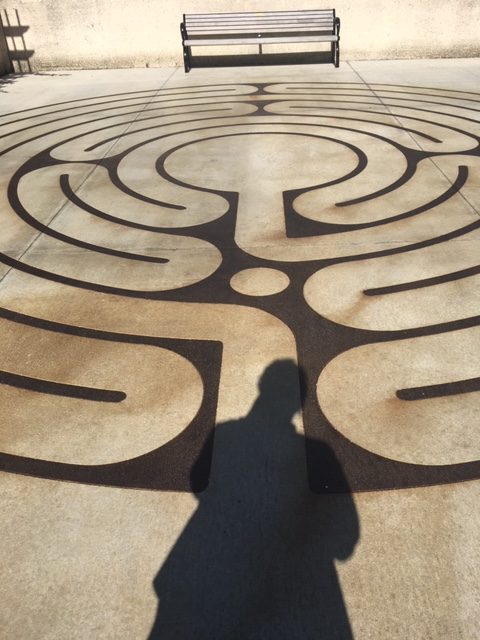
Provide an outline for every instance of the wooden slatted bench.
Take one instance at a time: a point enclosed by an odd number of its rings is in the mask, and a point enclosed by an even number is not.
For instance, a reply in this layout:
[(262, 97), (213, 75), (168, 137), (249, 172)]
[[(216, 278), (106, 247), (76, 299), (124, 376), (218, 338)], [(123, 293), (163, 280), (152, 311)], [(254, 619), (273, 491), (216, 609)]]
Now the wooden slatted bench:
[(205, 66), (201, 60), (207, 56), (192, 56), (191, 48), (199, 46), (259, 45), (259, 55), (254, 58), (262, 59), (262, 45), (290, 43), (331, 43), (329, 55), (321, 61), (334, 63), (335, 67), (339, 66), (340, 19), (335, 15), (335, 9), (325, 10), (272, 11), (260, 12), (183, 14), (183, 21), (180, 26), (182, 41), (185, 72), (189, 72), (193, 66)]

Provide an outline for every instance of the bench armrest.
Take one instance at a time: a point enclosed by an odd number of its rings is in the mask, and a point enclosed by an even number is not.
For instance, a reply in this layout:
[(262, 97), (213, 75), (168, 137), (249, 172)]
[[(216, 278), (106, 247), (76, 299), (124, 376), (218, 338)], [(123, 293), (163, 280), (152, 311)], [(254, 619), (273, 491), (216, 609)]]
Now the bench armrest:
[(340, 30), (340, 18), (338, 17), (336, 17), (334, 23), (334, 33), (338, 36), (339, 36)]
[(182, 42), (187, 39), (187, 36), (185, 24), (183, 21), (181, 24), (180, 22), (180, 29), (182, 40)]

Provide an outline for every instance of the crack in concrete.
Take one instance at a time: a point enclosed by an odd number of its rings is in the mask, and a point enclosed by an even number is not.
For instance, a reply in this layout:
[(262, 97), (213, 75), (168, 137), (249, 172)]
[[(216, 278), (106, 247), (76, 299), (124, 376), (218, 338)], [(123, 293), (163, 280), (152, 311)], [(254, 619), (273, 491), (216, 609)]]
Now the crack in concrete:
[[(352, 70), (357, 76), (373, 93), (379, 100), (382, 105), (396, 122), (403, 128), (404, 126), (401, 120), (401, 117), (395, 115), (384, 101), (380, 95), (378, 95), (376, 91), (348, 61), (347, 63)], [(480, 210), (477, 209), (474, 204), (470, 202), (460, 189), (457, 193), (462, 198), (469, 208), (476, 216), (480, 217)], [(428, 158), (428, 159), (442, 175), (450, 185), (453, 185), (453, 181), (449, 178), (437, 163), (434, 158)], [(420, 144), (415, 138), (411, 132), (405, 130), (405, 133), (411, 138), (413, 142), (419, 150), (423, 151), (423, 150)]]
[[(136, 114), (134, 119), (126, 126), (121, 135), (127, 133), (131, 127), (135, 124), (140, 116), (159, 95), (161, 91), (176, 72), (176, 67), (172, 72), (157, 89), (150, 98)], [(29, 253), (38, 240), (44, 235), (40, 230), (18, 256), (12, 256), (19, 261)], [(64, 201), (53, 214), (46, 224), (46, 226), (51, 226), (52, 224), (64, 210), (70, 201), (66, 198)], [(78, 193), (97, 169), (97, 166), (93, 166), (88, 172), (78, 186), (74, 190), (74, 194)], [(118, 143), (118, 138), (109, 145), (102, 156), (104, 159)], [(9, 274), (16, 269), (9, 267), (5, 274), (0, 277), (0, 284), (2, 284)]]

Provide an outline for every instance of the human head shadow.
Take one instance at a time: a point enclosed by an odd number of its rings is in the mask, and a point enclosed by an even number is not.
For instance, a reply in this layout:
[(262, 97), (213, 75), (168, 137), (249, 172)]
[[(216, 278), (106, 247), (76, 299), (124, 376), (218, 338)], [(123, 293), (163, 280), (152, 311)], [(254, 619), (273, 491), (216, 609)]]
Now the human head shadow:
[[(280, 360), (271, 364), (261, 377), (258, 397), (246, 417), (217, 425), (209, 487), (198, 495), (198, 507), (155, 578), (154, 585), (159, 601), (157, 616), (149, 636), (150, 640), (232, 640), (312, 638), (319, 640), (346, 640), (353, 638), (334, 563), (336, 559), (346, 559), (351, 555), (359, 537), (358, 517), (346, 479), (332, 449), (322, 442), (307, 442), (295, 429), (292, 419), (302, 406), (303, 374), (291, 360)], [(307, 480), (305, 446), (319, 447), (330, 478), (335, 474), (337, 486), (342, 486), (345, 493), (333, 495), (318, 495), (309, 490)]]

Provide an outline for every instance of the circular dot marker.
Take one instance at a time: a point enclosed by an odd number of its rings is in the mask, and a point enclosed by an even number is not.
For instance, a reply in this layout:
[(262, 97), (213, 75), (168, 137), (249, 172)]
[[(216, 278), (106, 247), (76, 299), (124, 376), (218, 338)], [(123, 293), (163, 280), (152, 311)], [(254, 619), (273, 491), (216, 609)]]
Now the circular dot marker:
[(281, 292), (289, 285), (290, 281), (289, 277), (281, 271), (269, 268), (253, 268), (240, 271), (233, 276), (230, 281), (230, 286), (239, 293), (250, 296), (261, 296), (272, 295)]

